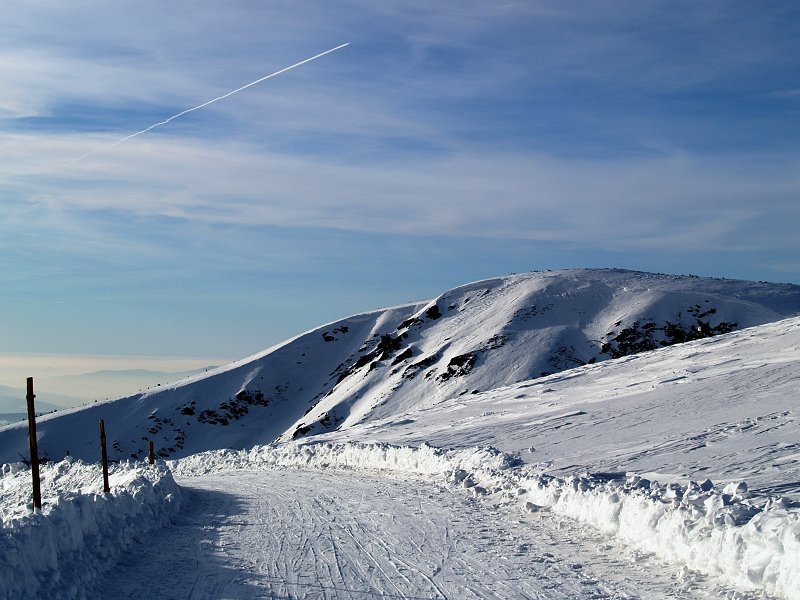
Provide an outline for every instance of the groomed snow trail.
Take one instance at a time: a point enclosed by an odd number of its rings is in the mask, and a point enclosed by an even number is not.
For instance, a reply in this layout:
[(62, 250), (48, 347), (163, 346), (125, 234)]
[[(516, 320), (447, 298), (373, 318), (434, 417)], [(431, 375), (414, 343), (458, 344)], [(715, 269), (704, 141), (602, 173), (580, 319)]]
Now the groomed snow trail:
[(243, 471), (178, 480), (184, 488), (184, 509), (176, 524), (153, 535), (114, 568), (92, 597), (141, 599), (376, 598), (633, 598), (750, 597), (729, 592), (691, 575), (676, 576), (675, 570), (649, 558), (625, 553), (595, 531), (547, 513), (528, 514), (469, 497), (426, 480), (347, 473), (283, 469), (259, 472)]

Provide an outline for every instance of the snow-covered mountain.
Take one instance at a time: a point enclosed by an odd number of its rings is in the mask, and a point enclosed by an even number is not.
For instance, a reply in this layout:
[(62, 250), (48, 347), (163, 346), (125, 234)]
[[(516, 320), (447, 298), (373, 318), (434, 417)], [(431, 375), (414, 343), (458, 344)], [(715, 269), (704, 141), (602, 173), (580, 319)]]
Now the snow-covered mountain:
[[(162, 455), (184, 456), (152, 467), (138, 460), (111, 465), (111, 492), (102, 494), (100, 468), (69, 458), (43, 466), (43, 511), (32, 513), (29, 470), (20, 463), (2, 465), (0, 502), (4, 541), (0, 555), (0, 598), (45, 596), (55, 598), (177, 595), (188, 589), (209, 596), (306, 595), (324, 588), (368, 595), (463, 596), (466, 589), (497, 592), (496, 581), (509, 582), (500, 596), (619, 597), (776, 597), (800, 600), (800, 463), (796, 393), (800, 384), (800, 315), (798, 286), (663, 276), (619, 271), (570, 271), (518, 275), (462, 286), (432, 301), (361, 314), (308, 332), (249, 359), (148, 392), (41, 418), (39, 447), (52, 459), (67, 452), (97, 461), (97, 419), (104, 418), (116, 457), (139, 456), (148, 438), (154, 438)], [(25, 426), (0, 427), (0, 459), (11, 461), (26, 456)], [(192, 566), (176, 571), (168, 557)]]
[[(365, 313), (317, 328), (247, 359), (140, 394), (50, 415), (39, 422), (40, 451), (54, 460), (67, 454), (94, 460), (98, 454), (97, 421), (104, 418), (114, 458), (143, 457), (148, 439), (153, 439), (160, 456), (179, 457), (214, 448), (239, 448), (351, 428), (358, 423), (391, 421), (459, 396), (464, 404), (479, 393), (593, 363), (778, 320), (800, 313), (800, 286), (662, 275), (616, 270), (573, 270), (513, 275), (469, 284), (449, 291), (434, 300)], [(15, 461), (26, 454), (26, 428), (20, 424), (0, 428), (0, 462)]]

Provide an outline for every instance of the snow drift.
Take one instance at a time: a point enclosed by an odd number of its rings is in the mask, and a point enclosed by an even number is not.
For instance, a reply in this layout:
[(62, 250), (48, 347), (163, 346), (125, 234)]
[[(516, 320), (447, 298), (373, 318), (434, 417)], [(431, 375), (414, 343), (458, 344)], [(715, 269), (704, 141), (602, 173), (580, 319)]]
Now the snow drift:
[(0, 531), (0, 598), (9, 600), (23, 598), (84, 599), (98, 577), (118, 559), (133, 542), (141, 540), (148, 531), (166, 524), (179, 506), (180, 490), (163, 464), (153, 465), (123, 463), (111, 466), (109, 477), (111, 492), (103, 494), (100, 467), (68, 458), (60, 462), (41, 465), (42, 491), (42, 511), (32, 511), (30, 469), (21, 463), (3, 465), (0, 474), (0, 513), (2, 520)]

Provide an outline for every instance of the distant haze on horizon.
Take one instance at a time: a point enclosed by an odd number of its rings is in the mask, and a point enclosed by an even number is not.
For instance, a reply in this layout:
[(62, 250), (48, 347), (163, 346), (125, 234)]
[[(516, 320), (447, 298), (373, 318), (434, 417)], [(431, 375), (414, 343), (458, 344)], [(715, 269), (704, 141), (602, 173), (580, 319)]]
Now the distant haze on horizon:
[[(0, 30), (0, 153), (0, 354), (17, 355), (153, 357), (245, 357), (323, 323), (372, 309), (433, 297), (460, 284), (513, 272), (574, 267), (616, 267), (654, 272), (800, 283), (800, 4), (784, 3), (614, 1), (605, 3), (531, 0), (523, 3), (301, 0), (283, 4), (246, 2), (110, 3), (8, 0)], [(350, 45), (109, 148), (113, 142), (335, 46)]]
[(167, 357), (60, 355), (50, 354), (29, 354), (11, 355), (0, 352), (0, 385), (18, 390), (18, 403), (12, 406), (10, 398), (5, 398), (0, 412), (22, 412), (26, 411), (25, 392), (27, 377), (33, 377), (37, 402), (50, 404), (65, 408), (108, 398), (131, 395), (152, 386), (168, 384), (182, 378), (190, 373), (201, 372), (205, 369), (230, 363), (233, 359), (214, 359)]

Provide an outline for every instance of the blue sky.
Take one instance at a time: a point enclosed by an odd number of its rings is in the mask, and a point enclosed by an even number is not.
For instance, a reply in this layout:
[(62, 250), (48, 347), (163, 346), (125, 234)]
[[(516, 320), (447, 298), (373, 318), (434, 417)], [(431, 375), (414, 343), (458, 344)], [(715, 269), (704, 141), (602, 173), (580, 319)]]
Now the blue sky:
[[(800, 283), (800, 7), (791, 2), (361, 2), (124, 1), (111, 3), (8, 0), (0, 26), (0, 309), (0, 352), (240, 358), (324, 322), (373, 308), (436, 296), (452, 286), (486, 277), (535, 269), (609, 266), (643, 270)], [(352, 45), (112, 148), (106, 145), (190, 107), (344, 42)]]

